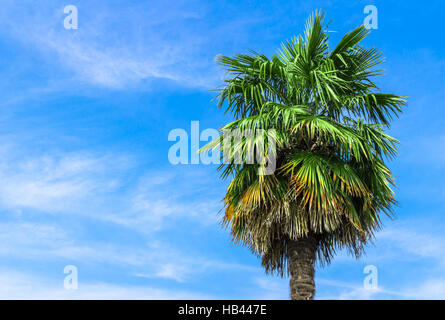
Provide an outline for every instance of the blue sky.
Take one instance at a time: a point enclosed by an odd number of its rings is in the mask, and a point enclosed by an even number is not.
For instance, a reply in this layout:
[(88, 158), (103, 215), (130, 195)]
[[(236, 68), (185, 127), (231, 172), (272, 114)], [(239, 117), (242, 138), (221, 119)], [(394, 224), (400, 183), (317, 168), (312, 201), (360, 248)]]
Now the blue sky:
[[(401, 141), (399, 157), (390, 163), (398, 182), (396, 193), (399, 204), (394, 221), (385, 220), (385, 227), (363, 258), (356, 260), (341, 251), (330, 266), (316, 269), (317, 299), (398, 299), (445, 298), (445, 238), (444, 234), (445, 162), (444, 104), (445, 62), (442, 14), (445, 8), (442, 1), (312, 1), (108, 1), (3, 0), (0, 15), (0, 191), (0, 298), (119, 298), (288, 299), (288, 280), (265, 275), (257, 258), (246, 249), (232, 245), (228, 233), (219, 226), (221, 202), (227, 182), (221, 181), (213, 165), (170, 165), (167, 153), (172, 144), (167, 138), (172, 129), (181, 128), (190, 133), (190, 121), (199, 121), (200, 129), (218, 128), (228, 120), (216, 107), (212, 90), (221, 83), (224, 74), (213, 62), (217, 54), (231, 55), (253, 49), (271, 56), (283, 41), (301, 32), (307, 16), (317, 8), (325, 10), (334, 42), (343, 34), (363, 22), (365, 5), (374, 4), (378, 10), (378, 26), (365, 41), (365, 45), (378, 47), (384, 51), (386, 75), (379, 79), (382, 91), (409, 96), (405, 113), (392, 125), (391, 134)], [(78, 7), (79, 23), (77, 31), (64, 29), (64, 7), (70, 3)], [(65, 265), (78, 267), (78, 290), (65, 290), (63, 286)], [(378, 269), (378, 290), (365, 290), (363, 268), (372, 264)]]

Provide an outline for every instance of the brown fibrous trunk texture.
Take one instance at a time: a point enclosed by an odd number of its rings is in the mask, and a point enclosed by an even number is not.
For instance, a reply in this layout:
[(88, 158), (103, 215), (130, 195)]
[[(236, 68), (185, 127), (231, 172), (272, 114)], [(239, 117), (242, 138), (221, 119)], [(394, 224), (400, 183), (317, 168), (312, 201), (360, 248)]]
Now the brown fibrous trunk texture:
[(290, 298), (293, 300), (313, 300), (315, 295), (315, 284), (314, 280), (315, 270), (315, 263), (317, 247), (317, 240), (312, 236), (308, 236), (308, 237), (295, 240), (288, 239), (289, 268), (290, 276)]

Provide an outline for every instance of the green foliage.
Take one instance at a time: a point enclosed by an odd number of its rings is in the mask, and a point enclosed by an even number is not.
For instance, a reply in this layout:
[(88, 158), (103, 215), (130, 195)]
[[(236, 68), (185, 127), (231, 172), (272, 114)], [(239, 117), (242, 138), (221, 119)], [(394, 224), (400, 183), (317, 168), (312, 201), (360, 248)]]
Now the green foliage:
[[(258, 174), (258, 164), (228, 162), (221, 165), (222, 176), (233, 178), (226, 192), (224, 222), (231, 230), (234, 241), (248, 246), (261, 257), (266, 270), (283, 275), (287, 273), (287, 239), (297, 239), (313, 234), (318, 240), (318, 263), (328, 263), (338, 248), (347, 248), (357, 256), (361, 254), (364, 246), (381, 226), (379, 214), (383, 212), (389, 215), (395, 200), (391, 187), (394, 183), (391, 173), (384, 161), (395, 156), (397, 140), (383, 132), (401, 111), (405, 101), (401, 96), (377, 92), (378, 88), (372, 79), (382, 72), (375, 69), (383, 60), (379, 51), (362, 47), (359, 43), (369, 34), (363, 25), (346, 34), (334, 48), (330, 51), (328, 33), (323, 23), (324, 14), (316, 11), (308, 20), (303, 36), (286, 41), (278, 53), (270, 58), (254, 52), (232, 57), (218, 56), (217, 61), (231, 76), (219, 90), (218, 105), (236, 119), (221, 129), (257, 130), (275, 130), (277, 171), (272, 175), (263, 176)], [(245, 155), (252, 150), (249, 138), (237, 140), (233, 149)], [(223, 147), (223, 139), (219, 138), (211, 142), (200, 151)]]

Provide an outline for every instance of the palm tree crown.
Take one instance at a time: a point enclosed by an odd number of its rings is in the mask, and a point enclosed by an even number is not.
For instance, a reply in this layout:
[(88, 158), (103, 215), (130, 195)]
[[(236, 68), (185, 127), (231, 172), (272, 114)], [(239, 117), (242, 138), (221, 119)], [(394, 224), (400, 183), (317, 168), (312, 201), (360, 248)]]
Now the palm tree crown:
[[(254, 134), (231, 142), (227, 150), (222, 138), (216, 139), (200, 150), (205, 151), (219, 147), (222, 157), (228, 158), (237, 152), (241, 155), (242, 162), (226, 161), (220, 166), (223, 177), (232, 179), (225, 196), (225, 212), (223, 221), (230, 228), (235, 242), (246, 245), (261, 258), (266, 271), (298, 277), (293, 287), (291, 279), (291, 298), (313, 299), (314, 290), (305, 290), (313, 281), (313, 263), (317, 262), (321, 264), (329, 263), (338, 248), (348, 248), (356, 257), (362, 253), (364, 246), (381, 226), (380, 213), (391, 214), (391, 208), (395, 201), (391, 186), (394, 182), (391, 172), (383, 161), (395, 157), (397, 140), (383, 132), (405, 104), (404, 98), (393, 94), (380, 93), (372, 77), (382, 73), (374, 68), (383, 61), (381, 54), (376, 48), (365, 48), (359, 44), (370, 32), (361, 26), (346, 34), (331, 51), (328, 41), (329, 35), (323, 23), (324, 14), (316, 11), (308, 20), (303, 35), (286, 42), (278, 53), (270, 58), (258, 53), (240, 54), (233, 57), (218, 56), (217, 60), (226, 70), (229, 76), (219, 91), (219, 107), (224, 107), (236, 119), (221, 130), (262, 130), (273, 132), (274, 150), (270, 149), (270, 137), (263, 145), (268, 158), (276, 160), (276, 170), (270, 175), (259, 174), (257, 169), (265, 164), (247, 163), (247, 154), (252, 151), (252, 145), (259, 137)], [(307, 282), (298, 284), (305, 272), (303, 263), (306, 258), (310, 270), (306, 270)]]

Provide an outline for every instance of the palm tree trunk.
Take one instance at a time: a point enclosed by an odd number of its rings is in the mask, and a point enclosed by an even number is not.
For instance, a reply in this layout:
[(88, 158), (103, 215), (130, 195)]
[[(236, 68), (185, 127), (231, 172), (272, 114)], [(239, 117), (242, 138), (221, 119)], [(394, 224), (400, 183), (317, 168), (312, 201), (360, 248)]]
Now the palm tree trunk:
[(289, 270), (291, 275), (290, 282), (290, 296), (292, 300), (313, 300), (315, 293), (315, 285), (314, 278), (315, 270), (314, 265), (316, 256), (317, 244), (317, 240), (312, 236), (307, 236), (309, 237), (296, 240), (288, 240), (289, 266)]

